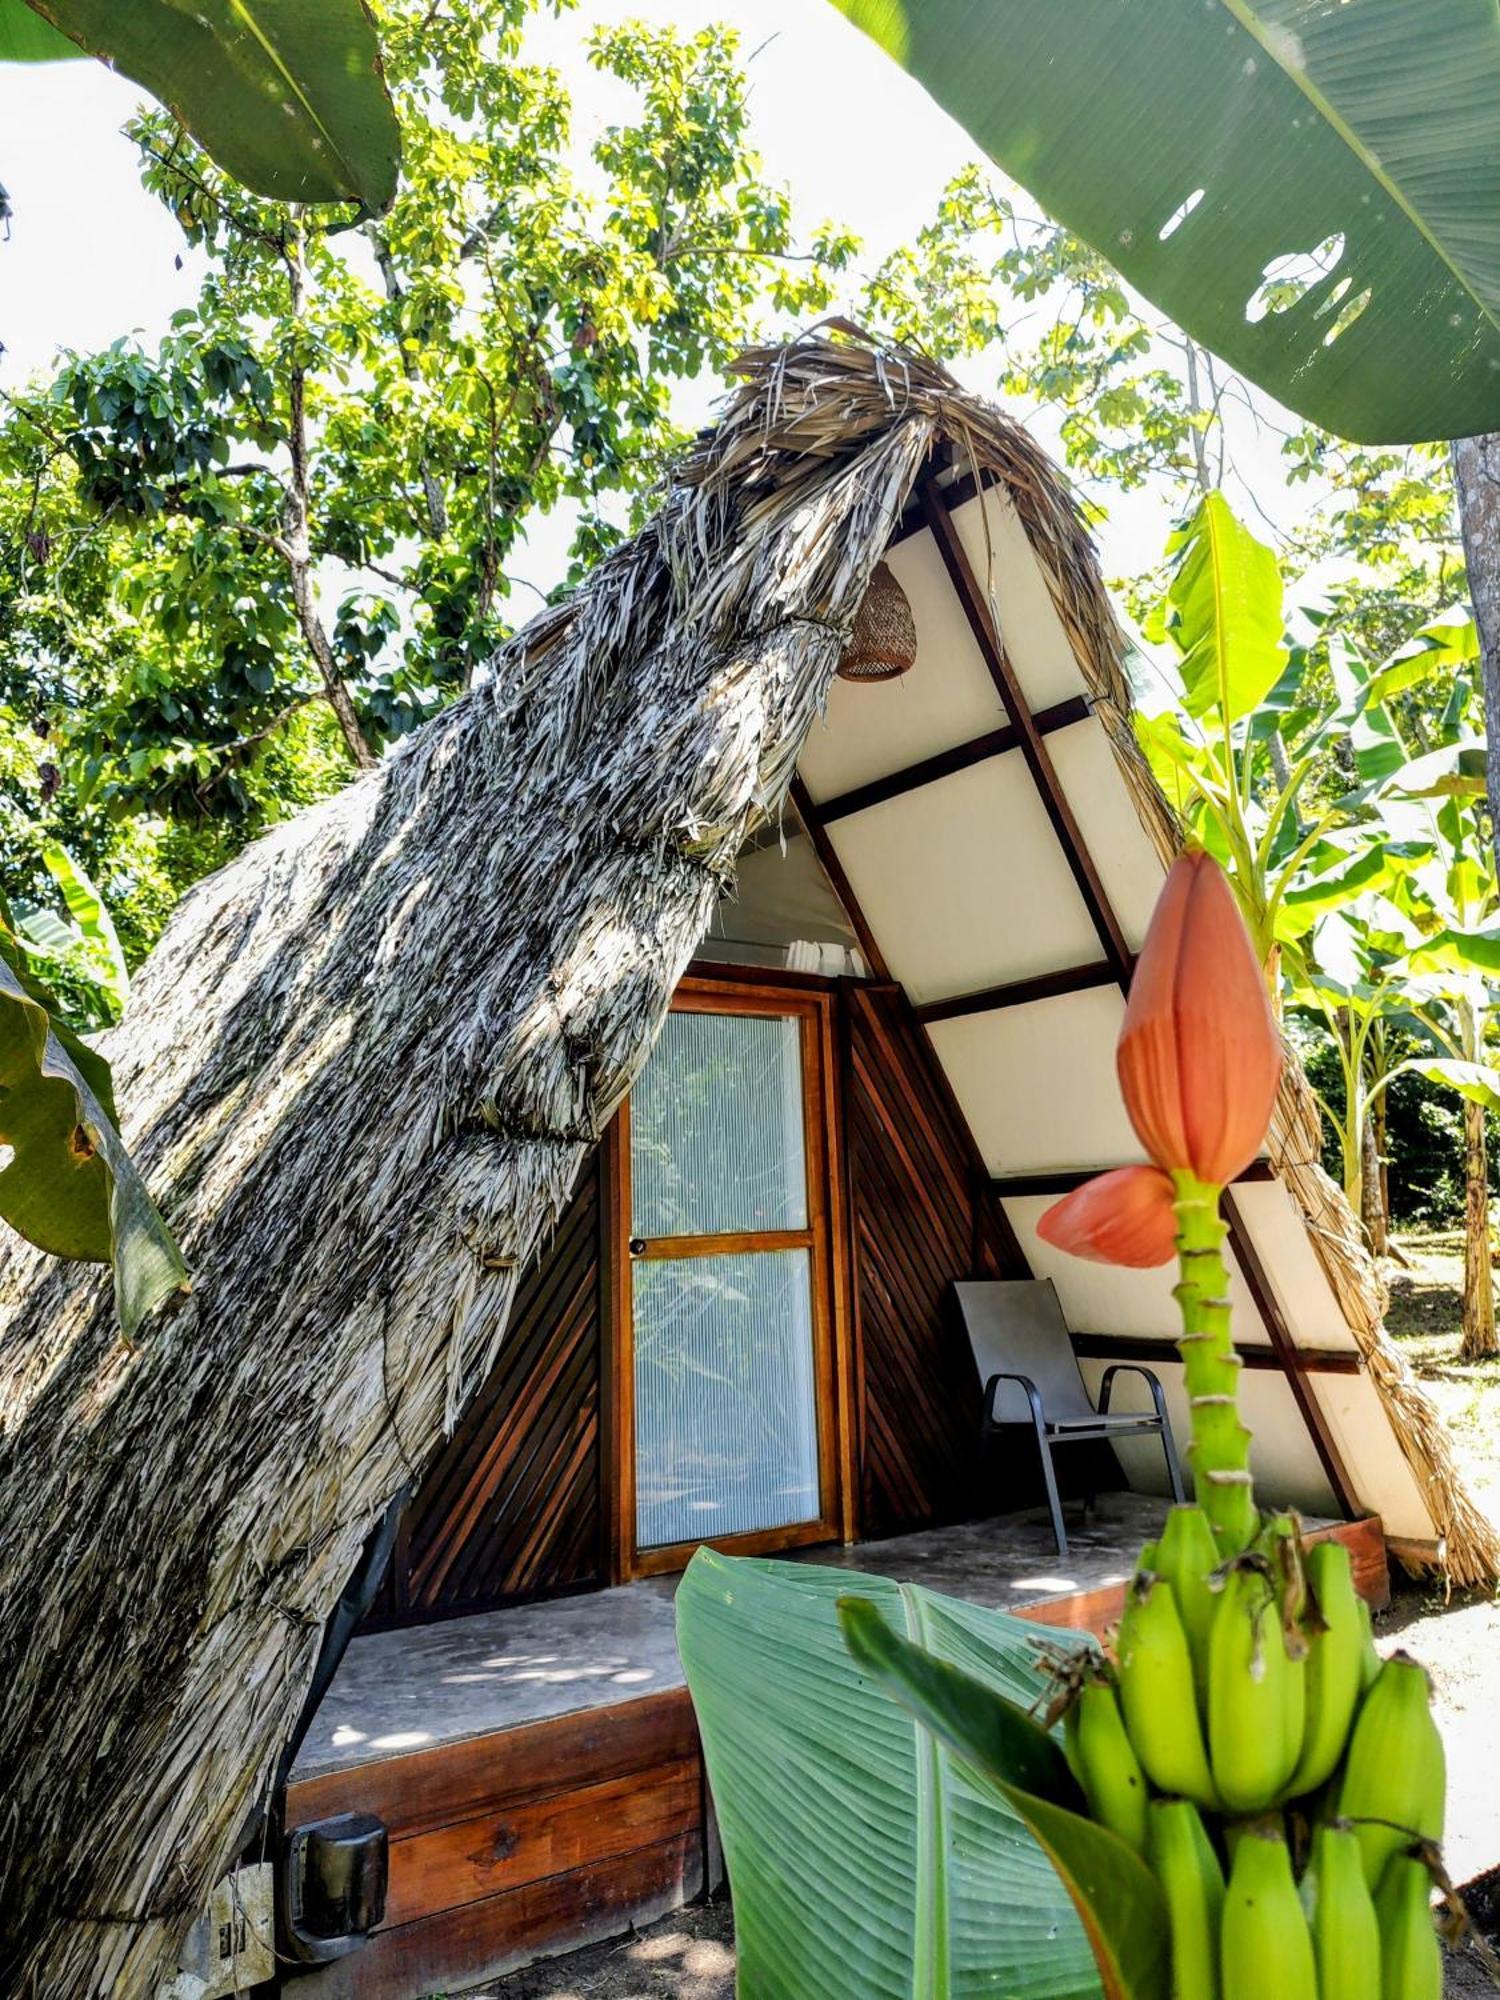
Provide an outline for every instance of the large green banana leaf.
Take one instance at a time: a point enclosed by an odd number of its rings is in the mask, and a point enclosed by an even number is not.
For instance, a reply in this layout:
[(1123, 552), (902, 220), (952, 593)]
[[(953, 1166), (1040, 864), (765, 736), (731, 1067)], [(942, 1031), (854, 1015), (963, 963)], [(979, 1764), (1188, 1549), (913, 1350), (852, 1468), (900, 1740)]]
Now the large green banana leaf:
[[(913, 74), (991, 157), (1177, 323), (1297, 412), (1348, 438), (1388, 443), (1500, 430), (1500, 10), (1492, 0), (957, 0), (833, 0)], [(1323, 248), (1326, 271), (1304, 287), (1288, 263)]]
[(1186, 710), (1197, 719), (1214, 714), (1221, 728), (1257, 710), (1280, 679), (1287, 661), (1282, 645), (1282, 583), (1275, 555), (1238, 521), (1220, 490), (1206, 494), (1191, 518), (1171, 539), (1167, 553), (1176, 560), (1167, 600), (1173, 633), (1179, 648)]
[(0, 60), (50, 60), (83, 52), (99, 57), (153, 92), (226, 170), (254, 192), (286, 201), (315, 202), (353, 199), (378, 212), (394, 194), (400, 142), (393, 108), (383, 82), (376, 34), (363, 0), (153, 0), (0, 0)]
[(12, 943), (0, 950), (0, 1171), (0, 1218), (41, 1249), (62, 1257), (113, 1263), (119, 1323), (130, 1339), (144, 1316), (185, 1283), (186, 1273), (177, 1248), (112, 1122), (108, 1068), (96, 1054), (55, 1022), (18, 965)]
[(838, 1628), (836, 1600), (852, 1591), (879, 1604), (897, 1630), (1018, 1703), (1030, 1705), (1049, 1678), (1047, 1655), (1081, 1642), (914, 1586), (814, 1565), (740, 1559), (699, 1551), (676, 1596), (678, 1640), (701, 1731), (733, 1891), (741, 1992), (761, 2000), (941, 2000), (985, 1993), (1013, 2000), (1080, 2000), (1101, 1990), (1089, 1944), (1062, 1883), (1018, 1816), (855, 1666)]

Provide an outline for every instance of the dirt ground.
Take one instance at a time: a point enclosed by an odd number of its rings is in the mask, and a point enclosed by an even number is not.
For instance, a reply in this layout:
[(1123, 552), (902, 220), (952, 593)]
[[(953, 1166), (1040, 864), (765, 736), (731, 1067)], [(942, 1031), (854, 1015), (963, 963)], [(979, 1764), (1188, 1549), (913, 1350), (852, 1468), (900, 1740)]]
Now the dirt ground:
[[(1377, 1621), (1377, 1637), (1383, 1652), (1400, 1647), (1422, 1660), (1433, 1676), (1437, 1712), (1449, 1755), (1450, 1796), (1446, 1854), (1450, 1875), (1459, 1883), (1500, 1863), (1500, 1606), (1493, 1597), (1472, 1596), (1445, 1603), (1439, 1591), (1400, 1588), (1389, 1611)], [(476, 1990), (472, 2000), (696, 2000), (732, 2000), (734, 1989), (733, 1926), (727, 1900), (679, 1911), (641, 1934), (547, 1963)], [(1389, 1326), (1452, 1427), (1455, 1445), (1477, 1495), (1500, 1518), (1500, 1361), (1466, 1365), (1457, 1359), (1459, 1261), (1446, 1241), (1411, 1244), (1412, 1272), (1394, 1272)], [(1481, 1968), (1469, 1957), (1452, 1957), (1448, 1963), (1447, 2000), (1473, 2000), (1497, 1992)]]

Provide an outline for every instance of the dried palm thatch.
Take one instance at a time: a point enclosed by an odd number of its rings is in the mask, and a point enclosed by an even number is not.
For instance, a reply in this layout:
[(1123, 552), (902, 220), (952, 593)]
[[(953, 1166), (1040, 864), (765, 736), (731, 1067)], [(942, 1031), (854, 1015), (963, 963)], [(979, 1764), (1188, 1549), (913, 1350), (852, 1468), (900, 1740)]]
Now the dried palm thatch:
[[(653, 523), (497, 656), (493, 676), (371, 775), (270, 835), (186, 898), (137, 984), (130, 1018), (111, 1040), (128, 1138), (198, 1276), (192, 1295), (130, 1352), (117, 1340), (104, 1281), (13, 1247), (0, 1270), (0, 1669), (0, 1991), (65, 1998), (149, 1994), (243, 1835), (303, 1699), (323, 1625), (374, 1521), (430, 1457), (494, 1362), (520, 1269), (562, 1209), (581, 1161), (634, 1079), (753, 822), (777, 809), (877, 561), (932, 446), (949, 437), (1012, 495), (1144, 811), (1166, 845), (1173, 832), (1126, 728), (1115, 630), (1085, 533), (1056, 475), (1022, 431), (921, 359), (880, 352), (845, 329), (746, 356), (744, 385), (681, 466)], [(1470, 1521), (1419, 1395), (1393, 1371), (1379, 1380), (1465, 1573), (1494, 1567), (1497, 1552)], [(1386, 1353), (1347, 1231), (1330, 1265), (1372, 1362)]]

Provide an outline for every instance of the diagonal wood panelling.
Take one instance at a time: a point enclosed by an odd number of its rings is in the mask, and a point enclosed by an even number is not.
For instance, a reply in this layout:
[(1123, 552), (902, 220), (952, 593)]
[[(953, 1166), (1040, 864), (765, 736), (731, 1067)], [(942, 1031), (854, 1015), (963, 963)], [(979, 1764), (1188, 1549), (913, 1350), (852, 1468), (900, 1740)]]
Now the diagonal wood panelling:
[(414, 1496), (378, 1616), (419, 1617), (488, 1605), (503, 1598), (586, 1586), (604, 1581), (600, 1500), (600, 1365), (602, 1325), (600, 1256), (600, 1156), (595, 1152), (556, 1233), (523, 1282), (496, 1368)]
[(978, 1383), (969, 1351), (953, 1312), (950, 1286), (958, 1278), (1024, 1274), (969, 1139), (950, 1102), (909, 1002), (896, 986), (848, 988), (848, 1065), (845, 1113), (862, 1373), (861, 1432), (862, 1536), (871, 1537), (930, 1522), (957, 1520), (973, 1514), (976, 1499)]

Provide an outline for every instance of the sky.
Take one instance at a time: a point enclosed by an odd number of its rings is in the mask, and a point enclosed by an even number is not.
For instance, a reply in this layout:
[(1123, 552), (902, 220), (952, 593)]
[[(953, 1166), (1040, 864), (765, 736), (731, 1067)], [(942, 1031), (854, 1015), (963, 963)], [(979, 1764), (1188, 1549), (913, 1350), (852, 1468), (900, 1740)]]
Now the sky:
[[(803, 231), (830, 217), (851, 225), (866, 241), (865, 268), (915, 233), (934, 212), (946, 181), (976, 153), (972, 142), (914, 83), (824, 0), (586, 0), (560, 17), (535, 22), (528, 52), (558, 64), (571, 87), (580, 152), (602, 124), (626, 111), (627, 93), (589, 68), (583, 54), (590, 26), (642, 17), (690, 31), (722, 21), (737, 27), (752, 81), (752, 135), (771, 179), (789, 184)], [(142, 93), (94, 62), (0, 67), (0, 176), (14, 210), (9, 241), (0, 243), (0, 389), (19, 384), (65, 347), (88, 351), (132, 332), (152, 343), (197, 290), (198, 268), (168, 213), (139, 187), (134, 150), (119, 132)], [(1239, 413), (1232, 436), (1232, 455), (1270, 515), (1281, 522), (1311, 503), (1309, 488), (1289, 492), (1281, 478), (1276, 423), (1290, 421), (1257, 398), (1268, 426)], [(1120, 499), (1098, 532), (1106, 574), (1127, 577), (1156, 564), (1171, 520), (1159, 496)], [(566, 537), (563, 523), (534, 534), (524, 572), (543, 585), (563, 571)], [(994, 370), (974, 361), (957, 370), (976, 390), (994, 391)], [(701, 420), (709, 404), (709, 389), (684, 398), (683, 418)], [(1043, 444), (1056, 441), (1051, 420), (1044, 413), (1033, 420)]]

